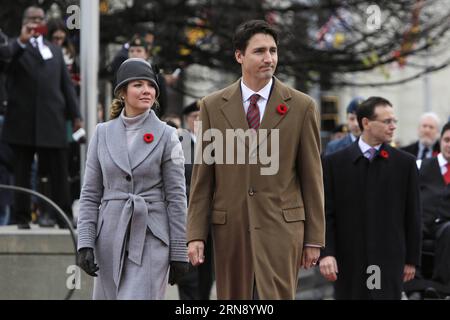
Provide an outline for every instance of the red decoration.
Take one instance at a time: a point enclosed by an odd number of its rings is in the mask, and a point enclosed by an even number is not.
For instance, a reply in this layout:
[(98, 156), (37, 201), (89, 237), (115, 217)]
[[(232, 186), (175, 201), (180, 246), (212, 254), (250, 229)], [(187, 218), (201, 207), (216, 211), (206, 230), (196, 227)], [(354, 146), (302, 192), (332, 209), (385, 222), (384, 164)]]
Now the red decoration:
[(287, 106), (283, 104), (279, 104), (277, 107), (277, 111), (280, 115), (284, 115), (287, 111), (288, 110)]
[(153, 134), (149, 133), (144, 134), (144, 138), (143, 136), (145, 142), (148, 143), (149, 143), (153, 142), (154, 138)]
[(389, 157), (389, 153), (385, 150), (381, 150), (380, 155), (382, 157), (386, 159)]

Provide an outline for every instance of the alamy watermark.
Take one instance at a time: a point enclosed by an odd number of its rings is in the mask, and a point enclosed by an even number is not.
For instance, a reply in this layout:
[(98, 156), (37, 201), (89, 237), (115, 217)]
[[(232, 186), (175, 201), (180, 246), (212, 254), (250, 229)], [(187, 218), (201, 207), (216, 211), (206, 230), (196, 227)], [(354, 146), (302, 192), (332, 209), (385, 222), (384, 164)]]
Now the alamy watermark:
[(256, 131), (253, 129), (226, 129), (225, 132), (215, 128), (211, 128), (203, 131), (201, 121), (195, 121), (195, 127), (197, 146), (193, 154), (191, 143), (191, 133), (184, 129), (179, 131), (179, 137), (172, 137), (172, 139), (179, 139), (181, 142), (182, 151), (175, 147), (172, 151), (171, 157), (173, 161), (178, 161), (182, 158), (180, 153), (183, 153), (186, 164), (205, 164), (210, 165), (215, 164), (219, 165), (223, 164), (252, 165), (261, 164), (260, 171), (261, 175), (277, 175), (279, 168), (279, 160), (280, 138), (279, 129), (260, 129)]
[(81, 27), (81, 10), (79, 6), (77, 5), (71, 5), (67, 8), (66, 13), (69, 15), (66, 22), (66, 25), (69, 30), (80, 29)]
[(69, 265), (66, 270), (66, 274), (70, 274), (69, 275), (66, 280), (66, 288), (69, 290), (73, 290), (75, 289), (80, 290), (81, 288), (81, 268), (75, 265)]
[(366, 272), (368, 274), (370, 274), (366, 282), (366, 285), (369, 290), (381, 289), (381, 270), (379, 266), (377, 265), (371, 265), (367, 267)]
[(366, 10), (366, 15), (367, 13), (368, 17), (366, 21), (366, 26), (369, 31), (375, 31), (380, 29), (381, 27), (381, 10), (379, 6), (375, 4), (368, 6)]

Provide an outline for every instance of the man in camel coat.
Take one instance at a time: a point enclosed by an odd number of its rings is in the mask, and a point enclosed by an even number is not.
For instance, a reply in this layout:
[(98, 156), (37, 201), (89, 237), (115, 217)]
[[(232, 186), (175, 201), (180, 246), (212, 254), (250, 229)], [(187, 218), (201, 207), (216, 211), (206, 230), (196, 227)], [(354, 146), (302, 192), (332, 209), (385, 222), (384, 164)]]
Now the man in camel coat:
[[(315, 264), (324, 245), (324, 206), (322, 176), (320, 157), (319, 118), (314, 101), (308, 96), (285, 85), (273, 76), (277, 63), (277, 32), (263, 20), (252, 20), (238, 26), (235, 36), (235, 56), (242, 69), (242, 78), (230, 86), (206, 97), (200, 102), (202, 131), (198, 141), (192, 178), (187, 229), (188, 253), (193, 266), (204, 262), (203, 252), (210, 224), (212, 224), (218, 299), (295, 299), (299, 267), (311, 268)], [(231, 149), (235, 151), (230, 157), (230, 144), (235, 143)], [(238, 159), (245, 152), (245, 162)], [(261, 155), (271, 155), (270, 162)], [(219, 144), (221, 135), (225, 144)], [(230, 132), (238, 136), (231, 137)]]

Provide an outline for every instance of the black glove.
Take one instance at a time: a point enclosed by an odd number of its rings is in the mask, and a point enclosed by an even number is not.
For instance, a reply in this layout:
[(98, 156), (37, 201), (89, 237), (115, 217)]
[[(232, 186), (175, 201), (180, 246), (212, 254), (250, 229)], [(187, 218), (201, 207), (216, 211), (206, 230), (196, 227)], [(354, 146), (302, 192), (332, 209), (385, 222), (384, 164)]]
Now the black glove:
[(168, 283), (171, 285), (178, 283), (181, 278), (188, 272), (189, 268), (189, 263), (185, 262), (175, 261), (171, 261), (170, 263), (170, 267)]
[(99, 268), (95, 262), (94, 253), (92, 248), (81, 248), (78, 252), (77, 258), (77, 262), (78, 266), (82, 268), (88, 275), (95, 277), (97, 277), (97, 276), (96, 272), (100, 269)]

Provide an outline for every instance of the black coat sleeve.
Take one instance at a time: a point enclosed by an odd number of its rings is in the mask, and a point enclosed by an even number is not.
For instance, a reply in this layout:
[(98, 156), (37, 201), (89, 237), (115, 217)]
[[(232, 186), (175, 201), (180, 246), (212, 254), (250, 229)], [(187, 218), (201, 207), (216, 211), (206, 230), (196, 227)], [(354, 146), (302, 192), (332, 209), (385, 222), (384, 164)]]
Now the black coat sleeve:
[(61, 66), (61, 89), (64, 95), (66, 104), (66, 111), (69, 119), (74, 120), (72, 119), (80, 118), (81, 120), (81, 116), (78, 101), (76, 94), (75, 87), (71, 79), (70, 75), (63, 59), (62, 54), (57, 56), (62, 60), (60, 64)]
[(335, 256), (336, 252), (335, 251), (336, 236), (335, 223), (335, 205), (334, 201), (333, 178), (333, 174), (331, 165), (331, 161), (329, 156), (325, 156), (322, 161), (323, 169), (324, 192), (325, 196), (325, 210), (326, 232), (326, 245), (324, 249), (322, 249), (321, 255), (322, 257), (329, 256)]
[(408, 181), (406, 200), (405, 224), (406, 250), (406, 258), (405, 263), (413, 265), (420, 266), (421, 257), (422, 235), (422, 211), (419, 186), (418, 171), (415, 161), (411, 160)]

